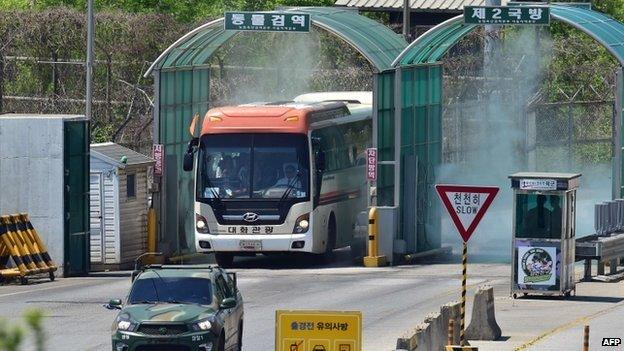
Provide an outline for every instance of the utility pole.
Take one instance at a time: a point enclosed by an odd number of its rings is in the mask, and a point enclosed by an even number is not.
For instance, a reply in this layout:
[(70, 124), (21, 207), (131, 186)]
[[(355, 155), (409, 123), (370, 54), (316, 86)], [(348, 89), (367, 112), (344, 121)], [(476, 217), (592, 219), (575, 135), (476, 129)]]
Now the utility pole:
[(88, 120), (91, 120), (92, 114), (92, 104), (93, 84), (92, 80), (93, 66), (93, 59), (94, 61), (93, 53), (94, 31), (93, 1), (94, 0), (87, 0), (87, 39), (86, 82), (86, 116)]
[(404, 0), (403, 9), (403, 33), (402, 31), (403, 36), (408, 43), (411, 42), (411, 38), (410, 9), (410, 0)]

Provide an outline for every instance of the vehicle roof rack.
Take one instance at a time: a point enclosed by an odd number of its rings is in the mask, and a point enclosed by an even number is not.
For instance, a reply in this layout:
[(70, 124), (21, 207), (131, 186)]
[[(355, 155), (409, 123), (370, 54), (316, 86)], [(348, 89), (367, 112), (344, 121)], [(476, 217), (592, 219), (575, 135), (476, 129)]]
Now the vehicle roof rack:
[(211, 265), (205, 264), (207, 265), (172, 265), (154, 264), (150, 264), (142, 267), (143, 270), (150, 269), (182, 269), (189, 270), (187, 269), (208, 270), (213, 270), (215, 267)]

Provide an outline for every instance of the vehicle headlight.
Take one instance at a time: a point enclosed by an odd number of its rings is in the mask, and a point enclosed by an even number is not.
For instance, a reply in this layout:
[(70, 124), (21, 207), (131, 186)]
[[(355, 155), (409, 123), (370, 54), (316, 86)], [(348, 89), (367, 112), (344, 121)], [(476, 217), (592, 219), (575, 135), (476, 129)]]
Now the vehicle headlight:
[(119, 321), (117, 327), (120, 330), (128, 330), (131, 326), (132, 325), (131, 322), (123, 320), (121, 321)]
[(309, 227), (309, 213), (306, 213), (306, 214), (299, 216), (295, 222), (295, 225), (292, 232), (298, 234), (307, 232)]
[(134, 331), (137, 325), (133, 323), (127, 319), (126, 318), (118, 317), (114, 323), (113, 326), (113, 332), (120, 331)]
[(192, 326), (195, 331), (199, 331), (210, 330), (212, 327), (212, 323), (209, 321), (211, 320), (205, 319), (207, 320), (202, 320), (196, 323)]
[(202, 216), (198, 214), (195, 215), (196, 221), (196, 228), (197, 232), (204, 234), (208, 234), (210, 233), (206, 219)]

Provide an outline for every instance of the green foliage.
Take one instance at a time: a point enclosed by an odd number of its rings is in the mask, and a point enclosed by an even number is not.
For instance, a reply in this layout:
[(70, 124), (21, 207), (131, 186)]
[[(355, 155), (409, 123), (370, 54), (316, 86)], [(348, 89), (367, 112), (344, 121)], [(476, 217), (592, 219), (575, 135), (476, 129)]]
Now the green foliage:
[[(231, 10), (251, 11), (262, 10), (271, 10), (281, 6), (333, 6), (333, 0), (208, 0), (187, 0), (183, 1), (175, 0), (94, 0), (95, 11), (123, 11), (131, 13), (159, 13), (171, 15), (178, 20), (184, 23), (190, 23), (222, 16), (224, 11)], [(40, 0), (36, 1), (22, 0), (4, 0), (0, 4), (0, 10), (18, 9), (25, 10), (43, 10), (60, 6), (69, 7), (83, 11), (86, 7), (86, 0)]]
[(42, 326), (43, 314), (41, 310), (32, 309), (25, 312), (24, 317), (25, 321), (29, 328), (33, 331), (35, 337), (36, 351), (44, 351), (45, 333)]
[(620, 21), (624, 21), (624, 0), (593, 0), (592, 3), (593, 9), (608, 14), (616, 19)]
[[(25, 332), (22, 326), (18, 324), (11, 324), (6, 322), (6, 320), (0, 320), (0, 350), (13, 351), (20, 350), (20, 346), (23, 340), (24, 340)], [(43, 318), (43, 313), (39, 310), (27, 310), (24, 314), (24, 319), (30, 331), (34, 333), (36, 348), (37, 351), (44, 351), (45, 335), (42, 324)]]
[(115, 130), (114, 124), (100, 124), (93, 127), (91, 133), (92, 143), (98, 143), (107, 142), (112, 140), (112, 136)]

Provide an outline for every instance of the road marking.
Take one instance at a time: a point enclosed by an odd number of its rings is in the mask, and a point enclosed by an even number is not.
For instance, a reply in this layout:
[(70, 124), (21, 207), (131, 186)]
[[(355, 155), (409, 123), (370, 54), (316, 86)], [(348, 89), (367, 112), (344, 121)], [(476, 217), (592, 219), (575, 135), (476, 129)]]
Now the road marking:
[(52, 289), (69, 287), (81, 285), (84, 285), (85, 281), (84, 283), (69, 284), (65, 285), (61, 285), (51, 286), (39, 289), (33, 290), (28, 290), (13, 292), (14, 293), (1, 294), (0, 297), (1, 298), (9, 296), (24, 294), (43, 291)]
[(545, 333), (538, 336), (521, 345), (514, 349), (514, 351), (522, 351), (542, 340), (557, 333), (562, 332), (566, 330), (576, 326), (612, 311), (612, 310), (621, 306), (624, 306), (624, 302), (621, 302), (589, 315), (577, 318), (577, 319), (555, 328), (550, 330)]

